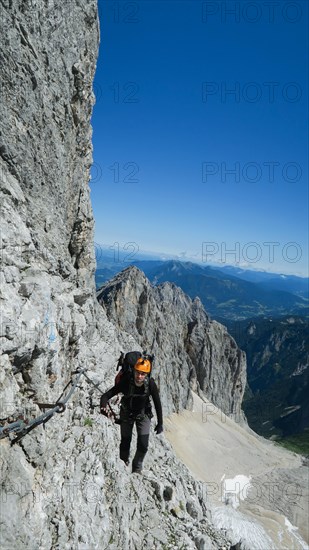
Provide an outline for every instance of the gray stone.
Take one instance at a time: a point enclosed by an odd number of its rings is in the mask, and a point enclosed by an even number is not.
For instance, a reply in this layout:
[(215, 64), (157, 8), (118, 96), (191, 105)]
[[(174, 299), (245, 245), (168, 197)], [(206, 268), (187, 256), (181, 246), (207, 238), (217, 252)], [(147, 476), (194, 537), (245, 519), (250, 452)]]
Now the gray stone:
[[(96, 302), (94, 274), (93, 218), (89, 190), (89, 173), (92, 161), (91, 128), (90, 124), (93, 102), (92, 83), (97, 59), (99, 36), (96, 0), (49, 1), (45, 0), (0, 0), (1, 22), (0, 182), (1, 186), (1, 289), (1, 335), (0, 402), (2, 427), (21, 417), (29, 422), (44, 413), (37, 403), (53, 405), (71, 395), (63, 413), (54, 415), (43, 425), (38, 426), (13, 445), (14, 433), (0, 440), (1, 500), (1, 547), (36, 550), (122, 548), (126, 549), (161, 548), (164, 540), (173, 548), (196, 548), (195, 537), (210, 536), (214, 548), (229, 547), (228, 539), (211, 525), (211, 514), (201, 482), (195, 482), (185, 466), (176, 458), (164, 435), (155, 439), (152, 431), (145, 466), (150, 473), (137, 480), (119, 459), (119, 428), (99, 413), (100, 392), (82, 376), (75, 389), (76, 370), (87, 369), (88, 376), (104, 391), (113, 385), (116, 361), (121, 351), (145, 346), (156, 352), (157, 360), (154, 373), (159, 382), (165, 413), (191, 406), (191, 389), (200, 389), (217, 401), (222, 391), (224, 411), (239, 411), (245, 380), (245, 360), (223, 327), (210, 321), (198, 300), (192, 301), (172, 285), (164, 285), (155, 289), (136, 271), (131, 269), (119, 279), (121, 288), (118, 295), (111, 287), (103, 307)], [(188, 513), (184, 504), (198, 495), (202, 517), (191, 504)], [(163, 491), (168, 485), (171, 499), (164, 500)], [(146, 512), (155, 532), (151, 535)]]
[(201, 536), (197, 536), (194, 541), (195, 541), (196, 547), (199, 550), (212, 550), (215, 548), (216, 548), (213, 544), (212, 540), (206, 535), (199, 535)]
[(173, 497), (173, 488), (169, 486), (165, 486), (163, 492), (163, 497), (165, 501), (171, 501)]
[(192, 518), (201, 520), (203, 516), (203, 514), (199, 504), (196, 499), (191, 497), (187, 500), (186, 505), (186, 509), (188, 513)]
[(103, 285), (97, 294), (98, 300), (103, 306), (110, 320), (122, 330), (133, 336), (143, 349), (147, 349), (155, 354), (154, 377), (158, 380), (165, 414), (192, 407), (191, 389), (200, 391), (226, 414), (238, 421), (243, 421), (243, 414), (241, 410), (241, 404), (246, 382), (246, 364), (245, 355), (238, 347), (223, 325), (209, 319), (199, 299), (191, 300), (182, 290), (171, 283), (165, 283), (156, 287), (151, 285), (143, 273), (132, 265)]

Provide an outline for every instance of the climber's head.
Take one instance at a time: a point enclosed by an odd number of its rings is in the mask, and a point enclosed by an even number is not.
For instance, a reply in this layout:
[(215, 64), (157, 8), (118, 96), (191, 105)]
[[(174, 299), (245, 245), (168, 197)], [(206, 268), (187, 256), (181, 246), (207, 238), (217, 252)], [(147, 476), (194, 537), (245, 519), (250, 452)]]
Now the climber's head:
[(151, 364), (149, 360), (147, 359), (139, 358), (134, 367), (134, 379), (135, 383), (137, 386), (141, 386), (144, 382), (146, 375), (150, 373), (151, 369)]
[(139, 358), (136, 363), (134, 367), (134, 370), (138, 372), (143, 372), (141, 373), (149, 374), (151, 370), (151, 364), (149, 360), (147, 359)]

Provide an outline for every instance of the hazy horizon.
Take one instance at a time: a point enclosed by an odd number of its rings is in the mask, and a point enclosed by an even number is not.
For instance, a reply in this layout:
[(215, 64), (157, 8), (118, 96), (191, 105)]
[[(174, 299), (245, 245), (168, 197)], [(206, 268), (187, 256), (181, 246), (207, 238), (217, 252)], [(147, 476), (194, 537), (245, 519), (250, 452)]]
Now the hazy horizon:
[(210, 261), (206, 262), (199, 260), (194, 256), (171, 254), (163, 252), (144, 250), (137, 250), (129, 245), (136, 245), (136, 243), (127, 243), (127, 249), (123, 250), (118, 246), (118, 243), (114, 243), (110, 245), (106, 243), (99, 243), (95, 242), (95, 249), (97, 264), (100, 262), (100, 258), (106, 254), (111, 257), (114, 257), (114, 262), (117, 263), (129, 265), (135, 261), (151, 260), (156, 261), (168, 261), (173, 260), (183, 262), (193, 263), (200, 266), (219, 267), (219, 268), (228, 267), (238, 268), (244, 270), (280, 275), (299, 277), (303, 279), (308, 279), (308, 276), (292, 272), (277, 271), (274, 269), (264, 269), (261, 267), (257, 267), (253, 264), (248, 264), (246, 265), (238, 263), (221, 262)]

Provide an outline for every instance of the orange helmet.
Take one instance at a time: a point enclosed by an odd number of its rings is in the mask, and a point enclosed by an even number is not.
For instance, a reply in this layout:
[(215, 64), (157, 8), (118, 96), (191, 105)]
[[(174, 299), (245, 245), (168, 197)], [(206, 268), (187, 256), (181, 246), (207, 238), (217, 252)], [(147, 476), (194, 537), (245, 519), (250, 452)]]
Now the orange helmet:
[(148, 374), (151, 372), (151, 364), (149, 360), (147, 359), (139, 358), (136, 363), (134, 367), (135, 370)]

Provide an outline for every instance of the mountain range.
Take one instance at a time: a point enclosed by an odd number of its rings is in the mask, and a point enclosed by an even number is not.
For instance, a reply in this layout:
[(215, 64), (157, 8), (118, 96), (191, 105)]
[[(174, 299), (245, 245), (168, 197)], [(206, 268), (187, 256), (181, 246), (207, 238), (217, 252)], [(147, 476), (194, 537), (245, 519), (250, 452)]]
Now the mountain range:
[[(289, 314), (302, 315), (308, 315), (308, 279), (287, 275), (279, 275), (238, 269), (231, 266), (225, 266), (220, 269), (209, 266), (202, 266), (190, 262), (150, 260), (134, 261), (134, 265), (144, 272), (148, 279), (155, 285), (166, 281), (176, 283), (192, 300), (198, 295), (208, 314), (213, 318), (224, 323), (226, 319), (238, 321), (263, 316), (281, 316)], [(96, 285), (100, 286), (126, 266), (122, 263), (116, 263), (107, 257), (100, 262), (96, 272)]]
[[(240, 269), (232, 266), (225, 266), (220, 269), (209, 266), (202, 266), (190, 262), (150, 260), (144, 260), (134, 263), (156, 287), (167, 281), (175, 284), (193, 299), (198, 296), (209, 315), (226, 326), (240, 348), (246, 352), (247, 360), (247, 386), (243, 406), (249, 425), (258, 433), (266, 437), (276, 439), (306, 432), (309, 427), (309, 411), (306, 398), (308, 382), (308, 348), (306, 344), (306, 335), (308, 331), (307, 303), (308, 297), (308, 279), (287, 275), (281, 275)], [(123, 264), (115, 264), (105, 257), (105, 266), (97, 270), (97, 282), (122, 268)]]

